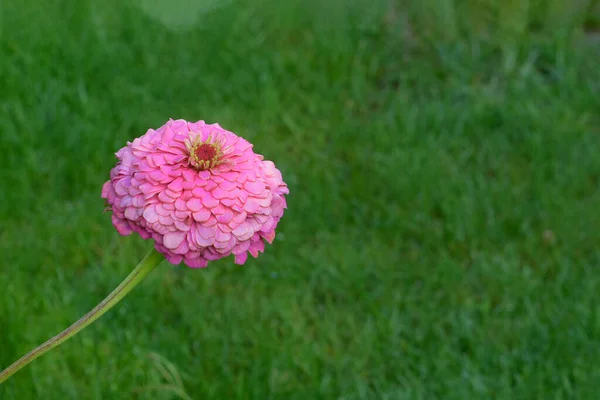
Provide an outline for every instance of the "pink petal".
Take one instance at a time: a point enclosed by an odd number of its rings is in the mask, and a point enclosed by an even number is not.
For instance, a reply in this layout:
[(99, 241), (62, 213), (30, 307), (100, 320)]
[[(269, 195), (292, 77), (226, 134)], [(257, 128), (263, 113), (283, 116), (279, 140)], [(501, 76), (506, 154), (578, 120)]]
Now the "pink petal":
[(283, 197), (279, 195), (273, 195), (272, 202), (270, 205), (272, 210), (272, 214), (277, 215), (278, 215), (282, 214), (285, 206), (285, 201)]
[(269, 217), (268, 219), (262, 226), (259, 230), (263, 232), (267, 232), (271, 231), (275, 229), (276, 221), (273, 217)]
[(178, 219), (180, 220), (184, 220), (190, 216), (190, 212), (188, 211), (180, 211), (178, 210), (174, 212), (174, 216)]
[(211, 246), (214, 244), (214, 238), (204, 238), (200, 235), (196, 235), (195, 240), (196, 244), (201, 247), (204, 248)]
[(183, 185), (183, 180), (180, 176), (179, 178), (177, 178), (172, 182), (168, 185), (168, 189), (172, 190), (174, 192), (180, 192), (183, 190), (182, 183)]
[(155, 207), (156, 213), (160, 216), (166, 216), (170, 215), (170, 211), (165, 209), (162, 204), (157, 204)]
[(165, 234), (163, 238), (163, 245), (167, 248), (172, 250), (178, 247), (182, 242), (185, 238), (186, 234), (185, 232), (171, 232), (166, 234)]
[(235, 228), (232, 232), (238, 239), (239, 240), (246, 240), (253, 236), (254, 232), (251, 228), (250, 223), (249, 225), (246, 221)]
[(218, 169), (220, 173), (224, 173), (228, 172), (232, 170), (234, 165), (232, 162), (225, 162), (227, 163), (220, 164), (218, 167)]
[(222, 257), (222, 255), (217, 252), (212, 246), (205, 248), (202, 254), (202, 256), (208, 260), (216, 260)]
[(169, 190), (167, 188), (165, 191), (161, 191), (158, 195), (158, 199), (162, 202), (167, 203), (171, 203), (175, 201), (175, 197), (171, 197), (166, 194), (167, 193), (165, 192)]
[(211, 208), (216, 207), (219, 203), (219, 201), (209, 194), (208, 193), (202, 198), (202, 202), (206, 207)]
[(120, 196), (123, 196), (127, 194), (128, 192), (124, 182), (123, 183), (123, 179), (121, 179), (114, 185), (114, 189), (116, 193)]
[(258, 257), (259, 253), (264, 251), (264, 242), (260, 241), (258, 241), (252, 243), (248, 251), (254, 258)]
[(262, 224), (266, 223), (269, 219), (269, 216), (262, 214), (256, 214), (255, 216), (254, 214), (254, 219), (261, 224)]
[(246, 262), (248, 255), (247, 251), (242, 253), (235, 256), (235, 264), (242, 265)]
[(224, 242), (215, 241), (213, 244), (213, 247), (221, 254), (223, 254), (229, 252), (228, 247), (228, 241)]
[(136, 195), (136, 196), (132, 198), (132, 205), (136, 207), (141, 208), (144, 206), (144, 197), (141, 195)]
[(133, 231), (128, 221), (126, 220), (121, 219), (117, 217), (113, 214), (112, 219), (113, 224), (120, 235), (128, 235), (132, 233)]
[(166, 190), (165, 188), (165, 193), (170, 197), (173, 199), (175, 199), (181, 196), (181, 192), (176, 192), (168, 188)]
[(207, 266), (208, 262), (207, 260), (201, 257), (196, 257), (198, 258), (191, 258), (193, 259), (188, 258), (184, 259), (184, 262), (188, 267), (193, 268), (203, 268)]
[(248, 192), (247, 192), (243, 190), (239, 190), (239, 195), (238, 197), (241, 202), (244, 203), (246, 202), (249, 196)]
[(162, 187), (149, 183), (145, 183), (141, 185), (140, 185), (139, 189), (145, 194), (153, 194), (158, 193), (162, 191)]
[(194, 181), (197, 176), (197, 172), (195, 170), (189, 169), (185, 169), (183, 172), (182, 176), (185, 181)]
[(202, 224), (208, 227), (211, 227), (217, 224), (217, 221), (215, 217), (211, 215), (211, 216)]
[(162, 165), (166, 163), (165, 159), (163, 154), (156, 154), (148, 157), (149, 159), (151, 158), (154, 164), (155, 165), (159, 167)]
[(211, 211), (205, 208), (203, 208), (197, 212), (192, 213), (194, 220), (201, 223), (207, 221), (211, 215)]
[(163, 216), (159, 215), (159, 220), (158, 222), (163, 225), (168, 226), (173, 224), (173, 221), (171, 217), (169, 216)]
[(245, 221), (247, 217), (247, 213), (244, 211), (240, 212), (242, 213), (237, 214), (233, 217), (233, 221), (237, 224), (240, 224)]
[(234, 182), (228, 180), (222, 181), (224, 182), (219, 183), (219, 187), (223, 189), (224, 190), (229, 191), (234, 189), (238, 187), (238, 185)]
[(154, 170), (148, 174), (148, 177), (154, 181), (159, 182), (163, 179), (165, 178), (165, 174), (159, 170)]
[(216, 234), (217, 229), (213, 227), (212, 228), (204, 226), (201, 226), (197, 228), (197, 230), (200, 236), (207, 239), (210, 238), (214, 238)]
[(221, 230), (217, 229), (215, 235), (215, 240), (219, 242), (225, 242), (225, 243), (229, 241), (231, 237), (231, 234), (227, 232), (222, 232)]
[(272, 204), (271, 203), (273, 197), (271, 193), (267, 192), (268, 193), (267, 197), (261, 198), (257, 198), (257, 200), (258, 204), (262, 207), (268, 207)]
[(128, 190), (129, 195), (134, 196), (135, 196), (141, 193), (141, 192), (138, 188), (139, 184), (140, 183), (136, 181), (135, 184), (133, 181), (136, 179), (132, 179), (132, 186), (129, 187)]
[(249, 248), (251, 244), (251, 241), (245, 241), (243, 242), (238, 242), (232, 250), (232, 253), (236, 255), (246, 252)]
[(138, 216), (137, 211), (138, 210), (134, 207), (127, 207), (124, 214), (127, 219), (132, 220), (136, 220)]
[[(239, 173), (237, 172), (232, 172), (223, 172), (219, 175), (227, 181), (232, 182), (230, 183), (235, 184), (234, 182), (238, 177)], [(224, 182), (219, 185), (222, 186)]]
[(237, 177), (236, 181), (242, 184), (246, 182), (248, 178), (247, 174), (243, 173), (242, 173)]
[(217, 188), (218, 187), (217, 183), (213, 180), (208, 180), (210, 181), (207, 181), (205, 186), (205, 190), (210, 191), (211, 191)]
[(271, 244), (273, 241), (276, 235), (275, 231), (273, 229), (272, 231), (264, 233), (261, 233), (261, 235), (267, 242)]
[(195, 197), (189, 200), (188, 200), (186, 204), (188, 209), (194, 212), (196, 212), (202, 210), (203, 206), (202, 201), (199, 199)]
[(162, 252), (165, 254), (165, 257), (169, 263), (176, 265), (180, 263), (183, 259), (183, 256), (179, 255), (171, 254)]
[(246, 201), (244, 205), (244, 209), (249, 213), (255, 213), (258, 209), (260, 206), (259, 202), (255, 198), (249, 197)]
[(200, 187), (196, 187), (192, 190), (192, 194), (196, 197), (201, 198), (205, 196), (207, 192), (202, 188)]
[(112, 188), (112, 181), (108, 181), (104, 183), (102, 187), (101, 197), (103, 198), (107, 198), (108, 196), (108, 194)]
[(170, 126), (166, 126), (164, 130), (162, 132), (162, 138), (161, 142), (166, 143), (168, 143), (172, 141), (175, 134), (175, 133), (171, 128)]
[(233, 212), (230, 210), (226, 210), (225, 212), (221, 214), (216, 217), (218, 222), (226, 224), (230, 222), (233, 218)]
[(236, 188), (228, 192), (227, 197), (227, 198), (232, 200), (237, 199), (240, 194), (241, 193), (245, 193)]
[(211, 194), (217, 199), (223, 199), (227, 197), (229, 192), (219, 187), (211, 191)]
[(224, 205), (219, 203), (215, 207), (211, 208), (211, 212), (216, 216), (223, 214), (224, 212), (228, 210)]
[(188, 209), (186, 202), (181, 199), (182, 198), (177, 198), (175, 202), (175, 208), (178, 210), (183, 211), (187, 211)]
[(191, 224), (186, 222), (177, 220), (173, 220), (173, 223), (178, 230), (185, 232), (189, 231), (191, 228)]
[(257, 181), (253, 182), (247, 181), (244, 185), (244, 189), (248, 191), (248, 192), (252, 194), (259, 195), (264, 192), (265, 188), (265, 184), (261, 181)]
[(120, 208), (124, 209), (132, 205), (133, 202), (131, 197), (130, 196), (126, 196), (122, 198), (117, 202), (113, 202), (113, 206), (116, 206), (114, 205), (118, 204)]
[(222, 230), (221, 231), (230, 233), (233, 229), (227, 224), (223, 223), (218, 223), (218, 229)]
[[(173, 168), (169, 165), (161, 165), (160, 168), (161, 172), (166, 176), (170, 177), (173, 173)], [(167, 155), (165, 155), (165, 162), (167, 162)], [(180, 174), (175, 174), (178, 175)]]
[(143, 216), (145, 220), (149, 223), (154, 223), (158, 222), (158, 215), (156, 212), (155, 207), (156, 206), (153, 205), (146, 207), (143, 212)]
[(190, 250), (186, 240), (183, 240), (176, 249), (173, 250), (174, 253), (184, 255), (190, 251), (188, 250)]
[(150, 167), (145, 159), (141, 159), (138, 163), (138, 167), (139, 171), (144, 172), (149, 172), (153, 170), (154, 169)]

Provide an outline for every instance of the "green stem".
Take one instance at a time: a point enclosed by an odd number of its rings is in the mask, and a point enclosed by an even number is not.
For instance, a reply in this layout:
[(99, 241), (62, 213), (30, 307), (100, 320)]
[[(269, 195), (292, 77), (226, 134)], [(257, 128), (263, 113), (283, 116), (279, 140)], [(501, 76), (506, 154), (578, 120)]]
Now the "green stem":
[(154, 248), (136, 267), (115, 290), (111, 293), (101, 302), (89, 312), (68, 328), (31, 351), (8, 367), (0, 373), (0, 384), (22, 368), (46, 352), (61, 344), (95, 321), (115, 305), (123, 298), (149, 274), (165, 257)]

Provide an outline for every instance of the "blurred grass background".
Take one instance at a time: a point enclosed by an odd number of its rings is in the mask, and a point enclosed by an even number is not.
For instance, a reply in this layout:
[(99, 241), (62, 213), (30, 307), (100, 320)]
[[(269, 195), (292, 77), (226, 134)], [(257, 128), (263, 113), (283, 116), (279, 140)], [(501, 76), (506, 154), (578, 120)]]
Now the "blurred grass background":
[(240, 268), (227, 258), (198, 271), (164, 264), (118, 307), (66, 344), (39, 359), (1, 386), (0, 399), (595, 399), (600, 389), (599, 223), (600, 135), (600, 1), (578, 0), (442, 0), (404, 1), (330, 0), (132, 1), (3, 0), (0, 4), (0, 160), (0, 367), (6, 366), (83, 315), (115, 287), (151, 247), (138, 237), (119, 237), (103, 210), (100, 189), (115, 161), (113, 153), (131, 139), (163, 124), (169, 117), (216, 122), (254, 142), (256, 151), (275, 161), (292, 190), (276, 241), (261, 257)]

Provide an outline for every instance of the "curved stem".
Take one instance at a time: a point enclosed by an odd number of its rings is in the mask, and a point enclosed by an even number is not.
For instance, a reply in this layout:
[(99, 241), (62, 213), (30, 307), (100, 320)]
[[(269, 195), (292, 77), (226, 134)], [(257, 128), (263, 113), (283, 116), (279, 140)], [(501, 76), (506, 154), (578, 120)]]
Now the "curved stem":
[(163, 255), (154, 249), (147, 255), (113, 292), (112, 292), (101, 302), (89, 312), (76, 322), (65, 330), (34, 349), (8, 367), (0, 373), (0, 384), (22, 368), (46, 352), (61, 344), (95, 321), (115, 305), (131, 291), (136, 286), (164, 259)]

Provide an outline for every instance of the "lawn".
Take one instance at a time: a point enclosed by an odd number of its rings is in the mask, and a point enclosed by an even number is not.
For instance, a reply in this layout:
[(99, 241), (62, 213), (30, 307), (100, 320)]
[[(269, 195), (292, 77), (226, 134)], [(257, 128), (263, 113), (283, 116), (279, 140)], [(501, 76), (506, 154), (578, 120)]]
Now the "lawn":
[(174, 118), (215, 122), (253, 142), (255, 150), (275, 162), (292, 191), (274, 243), (259, 257), (240, 267), (230, 257), (198, 270), (164, 263), (118, 306), (70, 341), (34, 362), (0, 386), (0, 400), (57, 399), (338, 399), (595, 399), (600, 389), (600, 53), (598, 2), (457, 0), (398, 1), (337, 0), (128, 1), (4, 0), (0, 5), (0, 271), (0, 369), (77, 320), (108, 294), (152, 247), (137, 236), (119, 237), (99, 193), (116, 161), (114, 153), (128, 141)]

